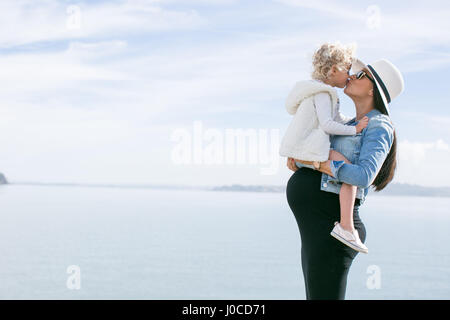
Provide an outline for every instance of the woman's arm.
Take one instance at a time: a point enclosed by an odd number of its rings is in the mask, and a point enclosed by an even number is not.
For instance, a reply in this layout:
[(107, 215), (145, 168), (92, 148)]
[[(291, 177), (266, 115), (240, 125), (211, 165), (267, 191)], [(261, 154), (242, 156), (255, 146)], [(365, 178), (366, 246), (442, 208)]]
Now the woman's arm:
[(388, 118), (385, 117), (371, 120), (362, 139), (359, 158), (355, 164), (347, 164), (342, 161), (334, 161), (324, 164), (324, 171), (331, 171), (332, 175), (340, 182), (358, 186), (362, 188), (366, 188), (370, 186), (376, 177), (388, 154), (392, 145), (394, 137), (394, 129)]
[(330, 164), (332, 160), (328, 160), (323, 162), (319, 162), (300, 160), (298, 159), (288, 158), (288, 162), (287, 164), (288, 168), (294, 171), (295, 171), (299, 168), (295, 165), (295, 162), (299, 162), (305, 164), (311, 165), (315, 165), (315, 164), (319, 166), (318, 170), (329, 175), (334, 177), (330, 167)]
[[(330, 160), (343, 161), (350, 164), (352, 163), (344, 156), (340, 153), (332, 149), (331, 149), (329, 153), (329, 160), (320, 163), (316, 162), (316, 166), (319, 166), (318, 170), (325, 173), (329, 174), (330, 176), (334, 176), (333, 175), (330, 168)], [(297, 159), (288, 158), (288, 165), (287, 163), (288, 168), (294, 171), (296, 171), (297, 168), (295, 163), (296, 161), (305, 164), (313, 165), (314, 167), (314, 162), (312, 161), (296, 160)], [(294, 169), (295, 166), (295, 170)]]
[[(391, 123), (386, 119), (372, 119), (369, 124), (363, 137), (361, 143), (360, 155), (358, 161), (354, 164), (345, 163), (345, 161), (328, 160), (320, 163), (320, 166), (318, 170), (337, 179), (338, 181), (363, 188), (367, 188), (373, 182), (389, 152), (393, 142), (393, 133), (394, 129)], [(310, 161), (294, 160), (306, 164), (314, 164), (314, 162)]]

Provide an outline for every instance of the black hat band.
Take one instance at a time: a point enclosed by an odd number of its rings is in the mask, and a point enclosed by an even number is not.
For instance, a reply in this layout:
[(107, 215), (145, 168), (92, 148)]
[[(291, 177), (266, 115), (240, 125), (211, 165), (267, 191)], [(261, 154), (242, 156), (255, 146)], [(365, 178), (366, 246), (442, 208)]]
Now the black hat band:
[(367, 65), (367, 66), (377, 81), (380, 85), (386, 98), (388, 103), (392, 102), (391, 101), (391, 99), (387, 89), (383, 82), (377, 73), (373, 68), (371, 65)]

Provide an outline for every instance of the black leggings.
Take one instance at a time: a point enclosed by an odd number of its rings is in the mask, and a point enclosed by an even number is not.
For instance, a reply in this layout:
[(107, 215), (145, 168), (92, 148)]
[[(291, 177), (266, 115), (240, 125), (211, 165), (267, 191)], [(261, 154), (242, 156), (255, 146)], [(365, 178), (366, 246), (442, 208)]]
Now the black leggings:
[[(334, 238), (330, 234), (335, 222), (340, 220), (340, 210), (339, 195), (334, 193), (321, 191), (320, 187), (322, 174), (318, 171), (303, 167), (298, 170), (293, 174), (288, 182), (286, 192), (289, 205), (294, 214), (301, 235), (301, 258), (307, 299), (344, 299), (349, 269), (358, 252), (343, 244)], [(359, 199), (356, 199), (354, 210), (354, 224), (359, 234), (361, 241), (365, 243), (366, 235), (365, 227), (359, 216)]]

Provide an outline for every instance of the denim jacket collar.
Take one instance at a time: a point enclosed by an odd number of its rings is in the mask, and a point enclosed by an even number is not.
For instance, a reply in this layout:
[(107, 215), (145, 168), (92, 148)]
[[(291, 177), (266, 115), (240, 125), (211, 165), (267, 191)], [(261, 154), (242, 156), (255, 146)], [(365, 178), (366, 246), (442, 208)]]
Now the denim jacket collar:
[[(369, 119), (381, 113), (380, 111), (376, 109), (373, 109), (364, 116), (367, 116)], [(354, 118), (347, 123), (348, 124), (350, 124), (354, 122), (356, 123), (357, 121), (355, 116)]]
[(376, 115), (381, 113), (380, 111), (376, 109), (373, 109), (365, 115), (369, 118), (371, 118)]
[(392, 121), (389, 116), (384, 114), (380, 111), (376, 109), (374, 109), (372, 110), (365, 115), (370, 119), (376, 116), (381, 115), (385, 115), (385, 119), (392, 125)]

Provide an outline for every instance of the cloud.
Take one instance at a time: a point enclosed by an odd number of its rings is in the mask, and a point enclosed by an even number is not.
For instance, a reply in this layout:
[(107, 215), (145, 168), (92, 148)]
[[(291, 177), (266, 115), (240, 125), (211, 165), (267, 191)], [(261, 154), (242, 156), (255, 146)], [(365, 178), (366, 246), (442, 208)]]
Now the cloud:
[[(157, 5), (157, 1), (146, 1), (126, 0), (94, 3), (86, 1), (76, 5), (64, 3), (54, 0), (22, 0), (18, 1), (1, 1), (0, 6), (0, 19), (5, 27), (0, 30), (0, 47), (13, 47), (38, 42), (76, 39), (103, 36), (113, 36), (118, 37), (131, 34), (145, 34), (143, 33), (183, 29), (189, 29), (201, 26), (204, 22), (195, 10), (182, 11), (165, 9)], [(70, 27), (75, 21), (78, 27)]]
[(333, 16), (333, 17), (346, 18), (351, 18), (355, 20), (362, 20), (365, 18), (353, 7), (342, 3), (336, 4), (336, 2), (328, 1), (319, 1), (297, 0), (277, 0), (275, 1), (286, 5), (291, 6), (310, 9), (316, 10)]
[(223, 6), (224, 5), (230, 5), (235, 4), (239, 2), (239, 0), (155, 0), (155, 2), (158, 2), (162, 4), (172, 4), (176, 3), (187, 4), (192, 5), (199, 4), (211, 6), (212, 5), (214, 6), (219, 5)]
[[(403, 72), (419, 72), (449, 65), (448, 44), (450, 40), (450, 35), (447, 31), (450, 27), (450, 20), (446, 17), (450, 16), (450, 9), (441, 1), (413, 2), (406, 7), (402, 5), (396, 7), (394, 3), (380, 2), (376, 5), (364, 6), (361, 2), (351, 1), (337, 3), (330, 1), (284, 0), (276, 0), (280, 3), (302, 10), (307, 9), (315, 11), (327, 18), (319, 19), (323, 34), (327, 34), (329, 39), (347, 39), (357, 41), (360, 55), (366, 60), (378, 59), (382, 57), (387, 57), (391, 60), (397, 62)], [(376, 13), (380, 24), (375, 28), (369, 28), (370, 21)], [(370, 10), (370, 6), (375, 8), (378, 10)]]
[[(287, 177), (288, 171), (269, 177), (258, 176), (259, 168), (220, 168), (220, 173), (214, 168), (173, 168), (170, 163), (170, 134), (176, 128), (190, 124), (197, 119), (214, 128), (284, 128), (290, 119), (283, 108), (285, 96), (297, 80), (309, 77), (311, 55), (317, 45), (324, 41), (338, 39), (344, 42), (358, 42), (360, 50), (368, 60), (372, 57), (389, 56), (408, 70), (418, 71), (415, 60), (433, 56), (438, 59), (423, 64), (420, 68), (434, 68), (445, 62), (446, 54), (436, 54), (430, 47), (448, 38), (444, 32), (439, 32), (439, 40), (426, 39), (422, 33), (417, 36), (407, 28), (390, 25), (395, 12), (383, 16), (383, 27), (377, 30), (365, 29), (365, 7), (349, 5), (344, 7), (313, 2), (303, 3), (327, 15), (326, 23), (320, 15), (284, 6), (241, 6), (241, 2), (217, 1), (211, 4), (200, 1), (149, 1), (79, 2), (82, 17), (80, 30), (66, 29), (67, 16), (66, 5), (54, 0), (34, 1), (1, 2), (0, 16), (8, 27), (0, 30), (1, 59), (0, 98), (0, 145), (6, 156), (0, 160), (0, 168), (13, 180), (48, 179), (65, 181), (114, 182), (179, 182), (214, 183), (219, 175), (231, 183), (281, 183)], [(409, 181), (441, 183), (443, 175), (427, 174), (421, 166), (430, 153), (447, 153), (433, 136), (432, 143), (404, 142), (399, 178)], [(17, 30), (17, 37), (9, 33), (5, 29)], [(415, 161), (409, 161), (408, 155), (413, 155)], [(169, 179), (166, 170), (174, 173)], [(349, 15), (356, 15), (357, 19), (349, 19)], [(220, 6), (203, 10), (207, 6)], [(402, 19), (410, 19), (407, 13)], [(380, 46), (380, 38), (386, 46)]]
[(398, 182), (424, 185), (429, 186), (450, 186), (450, 172), (444, 169), (447, 165), (450, 157), (450, 147), (448, 143), (441, 138), (431, 142), (415, 142), (407, 140), (400, 141), (398, 147), (398, 170), (395, 179)]

